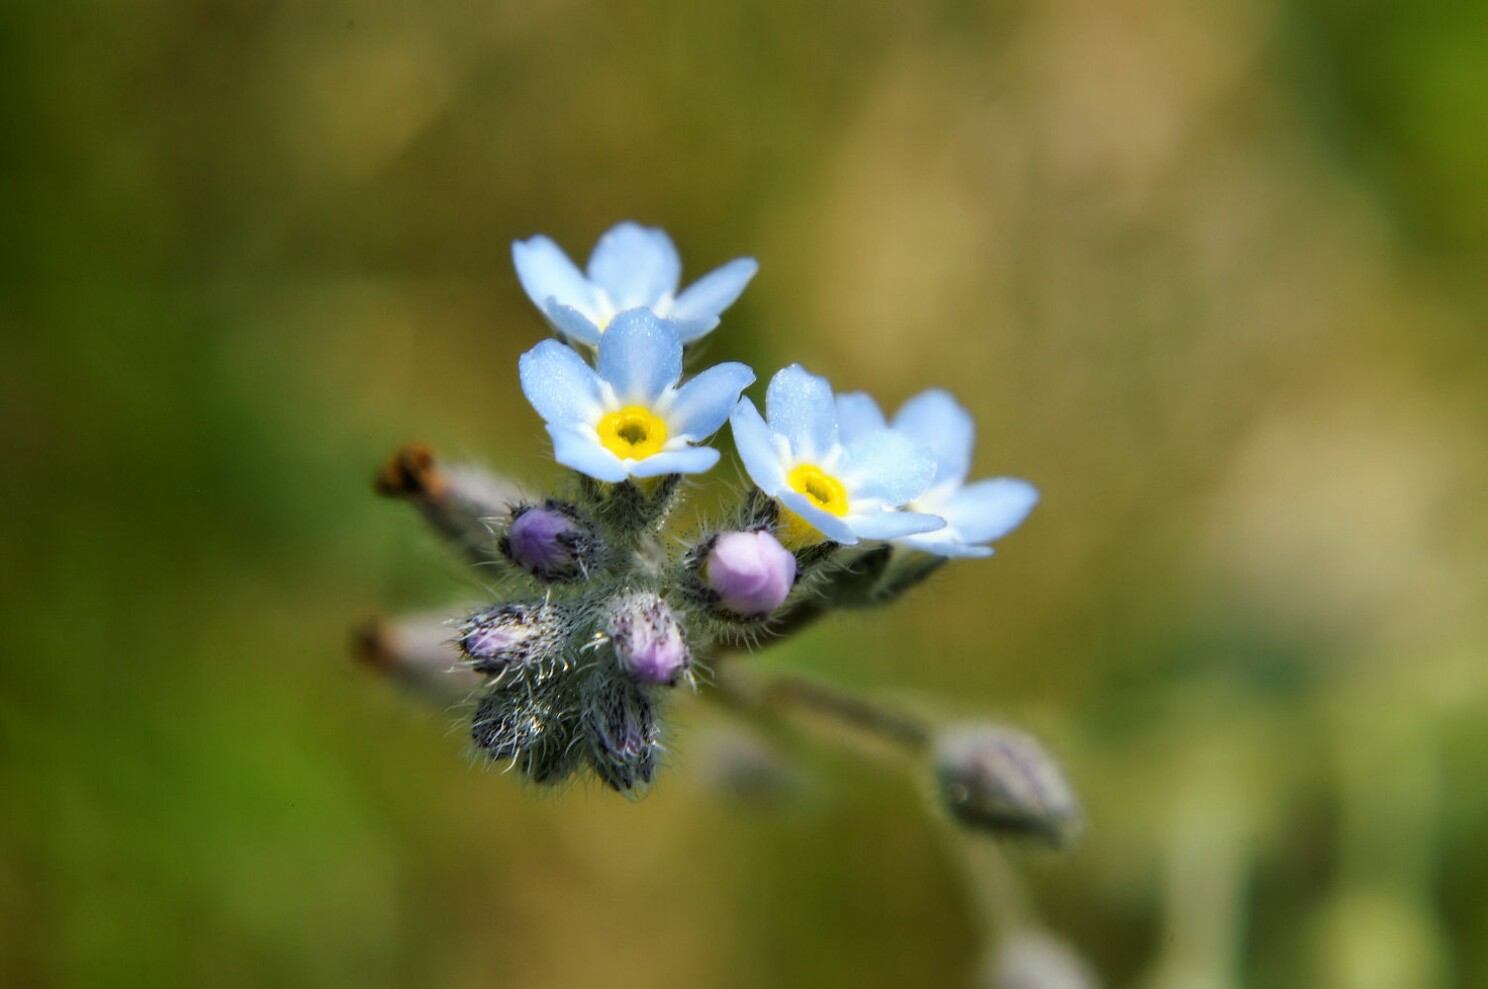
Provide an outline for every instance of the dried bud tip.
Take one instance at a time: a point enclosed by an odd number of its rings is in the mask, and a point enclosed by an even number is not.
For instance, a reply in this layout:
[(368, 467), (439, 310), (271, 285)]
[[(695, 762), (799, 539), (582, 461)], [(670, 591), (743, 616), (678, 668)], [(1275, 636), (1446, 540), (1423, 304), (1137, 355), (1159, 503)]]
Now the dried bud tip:
[(595, 540), (591, 529), (582, 522), (573, 507), (549, 500), (543, 506), (531, 506), (518, 510), (501, 542), (502, 551), (514, 564), (539, 578), (551, 581), (573, 580), (583, 576), (586, 565), (594, 553)]
[(1001, 836), (1033, 838), (1055, 847), (1065, 847), (1076, 837), (1082, 824), (1079, 803), (1061, 770), (1034, 737), (1004, 726), (981, 725), (945, 732), (936, 745), (935, 767), (938, 795), (949, 812), (962, 824)]
[(656, 685), (672, 685), (690, 665), (691, 659), (681, 628), (671, 609), (664, 600), (653, 594), (635, 594), (622, 599), (612, 612), (607, 631), (620, 667), (640, 682)]
[(410, 443), (396, 450), (375, 475), (374, 487), (378, 494), (390, 497), (440, 496), (443, 486), (442, 477), (436, 465), (432, 448), (422, 443)]
[(354, 657), (361, 662), (376, 669), (385, 670), (393, 666), (395, 657), (389, 638), (389, 633), (385, 622), (378, 618), (369, 618), (355, 625), (351, 630), (351, 650)]
[(794, 585), (797, 574), (797, 559), (767, 530), (725, 533), (714, 541), (702, 566), (702, 577), (708, 588), (718, 595), (718, 605), (725, 610), (744, 617), (763, 616), (773, 611), (783, 603)]

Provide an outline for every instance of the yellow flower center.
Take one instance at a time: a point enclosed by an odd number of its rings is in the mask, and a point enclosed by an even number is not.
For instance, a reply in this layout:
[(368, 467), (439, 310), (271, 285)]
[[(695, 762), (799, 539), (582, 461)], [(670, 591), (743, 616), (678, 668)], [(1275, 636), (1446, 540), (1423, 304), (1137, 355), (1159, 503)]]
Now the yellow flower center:
[[(835, 516), (844, 516), (849, 506), (845, 485), (815, 465), (801, 464), (787, 474), (787, 482), (792, 489), (805, 495), (814, 506)], [(825, 537), (802, 516), (782, 506), (780, 513), (780, 534), (785, 545), (796, 550), (822, 541)]]
[(807, 496), (815, 506), (833, 515), (842, 516), (848, 512), (848, 501), (845, 487), (841, 482), (814, 465), (802, 464), (791, 470), (787, 476), (787, 481), (792, 489)]
[(603, 416), (596, 428), (603, 447), (622, 459), (640, 460), (660, 452), (668, 437), (665, 422), (649, 410), (640, 406), (631, 405)]

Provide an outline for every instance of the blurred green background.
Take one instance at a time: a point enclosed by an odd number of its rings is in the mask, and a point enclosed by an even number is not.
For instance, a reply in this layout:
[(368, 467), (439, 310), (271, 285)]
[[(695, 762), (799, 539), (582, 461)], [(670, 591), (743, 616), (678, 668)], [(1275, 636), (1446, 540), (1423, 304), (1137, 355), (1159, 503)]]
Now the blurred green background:
[(370, 615), (460, 605), (474, 590), (403, 507), (372, 496), (369, 474), (394, 445), (417, 437), (540, 486), (556, 476), (539, 423), (518, 392), (515, 358), (545, 332), (510, 271), (510, 241), (544, 231), (578, 256), (621, 218), (666, 227), (694, 277), (739, 254), (760, 258), (761, 274), (708, 343), (707, 358), (748, 360), (764, 376), (792, 360), (893, 405), (931, 383), (956, 391), (982, 424), (976, 471), (1033, 479), (1045, 501), (992, 561), (956, 563), (890, 613), (826, 624), (759, 661), (958, 717), (989, 715), (1035, 730), (1064, 761), (1090, 815), (1087, 838), (1068, 856), (1012, 853), (1040, 915), (1114, 986), (1424, 988), (1488, 984), (1488, 277), (1488, 6), (1295, 0), (846, 3), (326, 2), (11, 3), (0, 15), (0, 451), (0, 984), (7, 986), (969, 986), (986, 945), (921, 784), (889, 764), (777, 739), (795, 787), (780, 799), (745, 799), (721, 787), (738, 730), (702, 701), (679, 706), (672, 768), (643, 804), (589, 786), (546, 797), (471, 764), (455, 716), (422, 708), (348, 659), (348, 627)]

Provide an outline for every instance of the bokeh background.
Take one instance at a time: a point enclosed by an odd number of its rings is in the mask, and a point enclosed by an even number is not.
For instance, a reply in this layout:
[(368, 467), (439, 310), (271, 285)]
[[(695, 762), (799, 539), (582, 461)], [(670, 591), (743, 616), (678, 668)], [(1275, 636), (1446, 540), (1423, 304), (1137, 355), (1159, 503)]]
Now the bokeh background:
[(678, 707), (671, 771), (638, 805), (589, 785), (550, 797), (472, 764), (454, 715), (423, 707), (350, 661), (347, 629), (372, 614), (459, 606), (473, 586), (402, 506), (373, 497), (369, 474), (395, 444), (419, 438), (540, 487), (556, 477), (539, 423), (518, 392), (515, 359), (545, 332), (510, 271), (510, 241), (544, 231), (581, 258), (601, 231), (628, 217), (670, 230), (693, 277), (739, 254), (760, 258), (761, 274), (708, 343), (708, 358), (748, 360), (763, 376), (793, 360), (893, 405), (931, 383), (957, 392), (981, 423), (977, 472), (1033, 479), (1044, 503), (991, 561), (956, 563), (893, 611), (825, 625), (756, 661), (955, 718), (987, 716), (1032, 729), (1061, 757), (1089, 811), (1086, 838), (1065, 856), (1009, 850), (1032, 908), (1112, 986), (1424, 988), (1488, 985), (1488, 252), (1488, 6), (1439, 0), (1100, 0), (771, 3), (172, 0), (9, 4), (0, 15), (0, 452), (0, 984), (7, 986), (970, 986), (988, 944), (923, 783), (899, 764), (789, 733), (762, 744), (701, 700)]

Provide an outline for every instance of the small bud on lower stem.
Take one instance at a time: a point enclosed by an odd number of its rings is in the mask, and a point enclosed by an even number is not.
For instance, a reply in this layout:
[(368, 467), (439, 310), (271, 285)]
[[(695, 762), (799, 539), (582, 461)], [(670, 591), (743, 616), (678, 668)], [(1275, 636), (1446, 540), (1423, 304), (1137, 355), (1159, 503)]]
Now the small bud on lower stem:
[(944, 732), (936, 744), (935, 771), (941, 802), (957, 820), (966, 825), (1002, 836), (1035, 838), (1055, 847), (1066, 847), (1078, 833), (1082, 823), (1079, 803), (1061, 770), (1035, 738), (1005, 726), (981, 725)]

